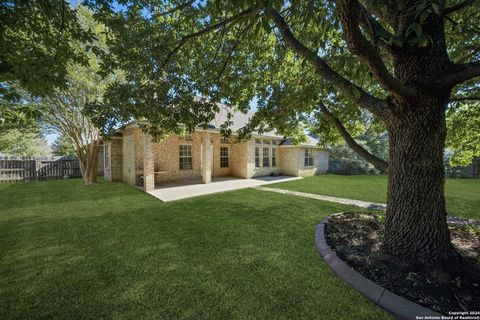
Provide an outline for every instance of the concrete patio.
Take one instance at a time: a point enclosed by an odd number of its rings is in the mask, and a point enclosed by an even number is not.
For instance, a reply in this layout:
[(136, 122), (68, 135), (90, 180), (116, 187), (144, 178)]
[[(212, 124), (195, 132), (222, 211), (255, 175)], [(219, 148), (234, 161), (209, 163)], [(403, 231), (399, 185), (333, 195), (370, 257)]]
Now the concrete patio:
[(151, 195), (162, 201), (166, 202), (189, 198), (199, 196), (222, 192), (243, 189), (276, 183), (302, 179), (302, 177), (280, 176), (268, 176), (266, 177), (262, 177), (249, 179), (233, 178), (214, 178), (211, 183), (207, 184), (201, 182), (201, 180), (181, 181), (171, 182), (156, 186), (156, 189), (147, 192)]

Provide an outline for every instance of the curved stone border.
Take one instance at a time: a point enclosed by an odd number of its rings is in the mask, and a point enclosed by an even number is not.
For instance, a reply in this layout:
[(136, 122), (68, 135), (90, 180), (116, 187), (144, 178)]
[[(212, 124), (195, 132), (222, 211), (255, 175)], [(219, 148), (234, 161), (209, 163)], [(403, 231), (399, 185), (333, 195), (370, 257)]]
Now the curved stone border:
[(368, 279), (350, 267), (343, 261), (331, 250), (326, 241), (325, 234), (325, 227), (331, 216), (329, 216), (316, 226), (316, 247), (322, 257), (335, 274), (342, 279), (368, 299), (379, 306), (384, 309), (398, 319), (419, 319), (416, 317), (423, 317), (424, 319), (428, 316), (440, 319), (442, 315), (399, 296)]

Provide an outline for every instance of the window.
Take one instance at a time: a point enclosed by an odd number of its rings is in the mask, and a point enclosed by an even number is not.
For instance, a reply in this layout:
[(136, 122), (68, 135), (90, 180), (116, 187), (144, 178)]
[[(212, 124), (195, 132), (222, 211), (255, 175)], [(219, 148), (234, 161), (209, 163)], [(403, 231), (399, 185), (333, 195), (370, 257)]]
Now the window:
[(304, 166), (313, 166), (313, 156), (312, 149), (307, 148), (306, 150), (305, 148), (305, 157)]
[(270, 161), (269, 156), (269, 150), (271, 150), (267, 147), (264, 147), (263, 150), (263, 167), (267, 167), (271, 166), (269, 164)]
[(262, 143), (261, 139), (255, 139), (255, 143), (258, 144), (262, 144)]
[(187, 141), (192, 141), (193, 139), (192, 140), (192, 135), (190, 134), (186, 134), (183, 138)]
[(220, 141), (222, 144), (228, 144), (230, 143), (230, 139), (227, 137), (228, 138), (222, 137)]
[(220, 167), (223, 168), (228, 168), (229, 166), (229, 148), (227, 147), (220, 147)]
[(263, 143), (269, 145), (270, 144), (270, 140), (265, 139), (264, 138)]
[(179, 169), (182, 170), (188, 170), (192, 169), (192, 145), (180, 145), (179, 148)]
[(272, 145), (278, 145), (278, 141), (276, 140), (272, 140)]
[(260, 167), (260, 152), (258, 147), (256, 147), (255, 150), (255, 167), (258, 168)]
[(272, 148), (272, 160), (271, 158), (272, 167), (276, 167), (276, 148)]

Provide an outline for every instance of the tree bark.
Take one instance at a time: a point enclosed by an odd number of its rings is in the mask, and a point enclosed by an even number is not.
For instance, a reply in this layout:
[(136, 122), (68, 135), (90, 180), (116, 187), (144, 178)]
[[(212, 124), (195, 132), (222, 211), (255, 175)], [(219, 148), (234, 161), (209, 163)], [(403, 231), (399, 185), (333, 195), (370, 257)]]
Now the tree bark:
[(387, 127), (389, 135), (389, 174), (387, 204), (383, 250), (391, 256), (407, 264), (417, 266), (445, 265), (456, 257), (456, 253), (451, 242), (449, 230), (447, 225), (444, 192), (444, 172), (443, 155), (446, 135), (445, 112), (448, 96), (443, 99), (423, 97), (416, 102), (416, 106), (399, 105), (395, 107), (406, 111), (387, 122)]
[(96, 140), (85, 146), (85, 152), (80, 152), (77, 149), (77, 155), (80, 161), (82, 175), (85, 185), (97, 184), (97, 174), (98, 156), (100, 148), (99, 147), (99, 142), (100, 141)]

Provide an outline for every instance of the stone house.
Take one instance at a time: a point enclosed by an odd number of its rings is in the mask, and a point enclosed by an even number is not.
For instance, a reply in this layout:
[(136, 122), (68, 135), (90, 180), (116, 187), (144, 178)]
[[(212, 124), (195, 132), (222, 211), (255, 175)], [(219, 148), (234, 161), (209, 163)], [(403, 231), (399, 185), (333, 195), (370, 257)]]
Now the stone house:
[(228, 139), (224, 139), (220, 133), (219, 126), (225, 122), (227, 114), (226, 108), (221, 108), (207, 129), (199, 128), (194, 132), (184, 136), (172, 135), (162, 142), (154, 143), (148, 135), (142, 132), (137, 123), (133, 122), (118, 130), (109, 140), (104, 142), (104, 176), (106, 181), (122, 181), (134, 186), (142, 186), (145, 191), (152, 191), (156, 185), (175, 180), (200, 179), (205, 183), (210, 183), (213, 177), (235, 177), (247, 179), (256, 177), (274, 175), (307, 176), (325, 173), (328, 168), (328, 150), (317, 147), (317, 140), (310, 137), (307, 143), (296, 145), (282, 136), (272, 133), (258, 134), (254, 133), (249, 141), (239, 143), (235, 141), (235, 132), (247, 123), (250, 115), (237, 112), (233, 114), (232, 136)]

